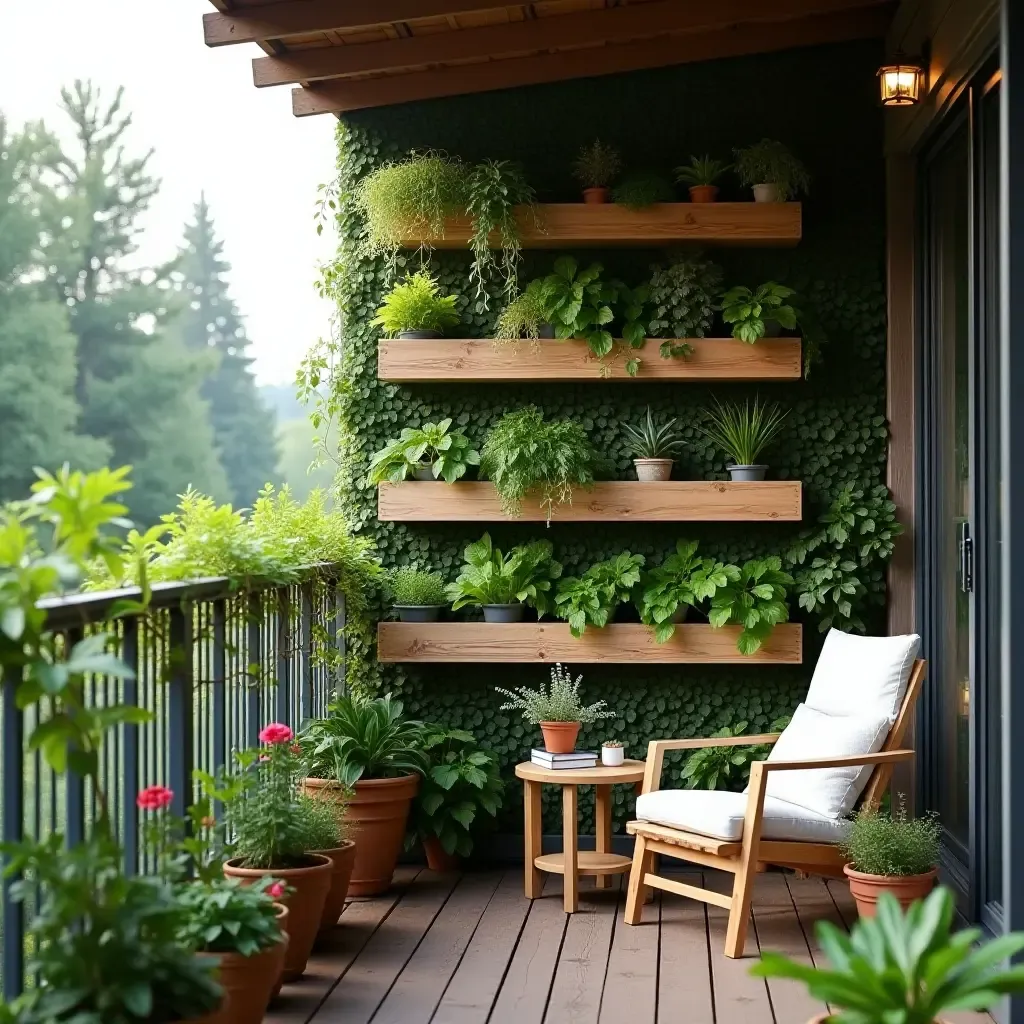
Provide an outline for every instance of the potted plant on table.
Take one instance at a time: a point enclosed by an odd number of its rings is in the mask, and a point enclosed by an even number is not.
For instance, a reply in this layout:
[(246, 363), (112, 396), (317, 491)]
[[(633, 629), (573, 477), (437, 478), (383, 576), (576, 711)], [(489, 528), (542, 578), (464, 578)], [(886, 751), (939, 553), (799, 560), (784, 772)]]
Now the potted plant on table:
[(619, 767), (623, 765), (624, 761), (624, 746), (620, 741), (612, 740), (607, 740), (602, 743), (601, 754), (601, 762), (606, 767)]
[(730, 289), (724, 293), (721, 306), (722, 320), (733, 325), (732, 336), (752, 345), (763, 337), (777, 336), (783, 328), (793, 330), (797, 325), (797, 310), (786, 300), (795, 294), (794, 290), (770, 280), (752, 291), (747, 286), (738, 286)]
[(422, 724), (403, 718), (403, 704), (389, 695), (377, 698), (341, 697), (330, 705), (324, 718), (309, 722), (298, 738), (306, 774), (303, 783), (303, 792), (335, 806), (335, 813), (350, 829), (357, 847), (348, 891), (351, 896), (375, 895), (388, 890), (403, 840), (411, 802), (418, 790), (427, 763), (422, 748)]
[(743, 406), (733, 403), (723, 405), (716, 400), (708, 426), (697, 424), (697, 429), (733, 461), (726, 466), (732, 481), (764, 481), (768, 466), (757, 461), (764, 450), (777, 438), (788, 412), (780, 409), (777, 403), (763, 404), (756, 397), (752, 406), (746, 401)]
[(302, 799), (302, 812), (307, 820), (308, 840), (312, 853), (326, 856), (332, 863), (331, 883), (326, 897), (318, 931), (324, 933), (337, 925), (347, 896), (355, 862), (356, 844), (350, 836), (351, 827), (344, 814), (350, 795), (344, 788), (340, 793), (331, 793), (331, 799), (319, 799), (304, 792)]
[(565, 672), (560, 663), (551, 669), (551, 683), (546, 689), (542, 683), (539, 689), (520, 687), (513, 690), (497, 687), (495, 691), (510, 698), (499, 710), (519, 710), (528, 722), (541, 728), (545, 749), (550, 753), (570, 753), (574, 750), (581, 725), (594, 723), (599, 720), (618, 717), (615, 711), (604, 710), (606, 702), (602, 700), (590, 705), (583, 705), (578, 691), (583, 678), (580, 674), (573, 682), (571, 673)]
[(448, 603), (445, 581), (439, 572), (426, 572), (407, 567), (395, 570), (389, 575), (389, 584), (393, 599), (393, 607), (402, 622), (433, 622), (438, 620), (441, 609)]
[(585, 203), (592, 204), (608, 203), (610, 188), (622, 169), (622, 160), (618, 150), (611, 146), (603, 144), (599, 139), (590, 145), (583, 148), (573, 163), (573, 173), (583, 186), (583, 198)]
[(464, 476), (469, 466), (479, 464), (480, 456), (462, 431), (450, 429), (453, 421), (450, 417), (435, 423), (427, 423), (418, 428), (404, 428), (398, 438), (389, 440), (385, 447), (371, 456), (367, 481), (372, 487), (384, 482), (399, 483), (411, 475), (414, 480), (425, 481), (441, 479), (450, 484)]
[(910, 819), (902, 802), (894, 815), (881, 813), (877, 808), (864, 808), (851, 823), (849, 832), (843, 843), (843, 853), (849, 860), (844, 870), (861, 917), (874, 917), (880, 894), (890, 892), (905, 910), (914, 900), (925, 897), (934, 886), (937, 872), (941, 827), (934, 814)]
[(799, 193), (808, 191), (810, 177), (803, 163), (782, 143), (774, 140), (764, 139), (748, 147), (735, 150), (735, 167), (741, 183), (752, 187), (755, 202), (786, 202)]
[(453, 295), (441, 296), (437, 283), (426, 270), (421, 270), (395, 285), (386, 295), (374, 318), (370, 321), (372, 325), (382, 327), (386, 336), (404, 339), (432, 339), (441, 338), (445, 330), (458, 324), (460, 319), (455, 307), (456, 299)]
[(692, 203), (712, 203), (716, 201), (719, 189), (715, 183), (730, 169), (732, 165), (705, 155), (700, 157), (691, 155), (690, 164), (675, 168), (676, 182), (687, 186)]
[(649, 406), (644, 419), (639, 425), (627, 423), (623, 426), (626, 437), (626, 446), (633, 456), (638, 480), (642, 482), (666, 481), (671, 478), (674, 457), (686, 446), (676, 427), (677, 419), (673, 418), (661, 424), (656, 424)]
[(493, 820), (502, 804), (503, 787), (496, 755), (480, 747), (472, 733), (458, 729), (449, 729), (437, 723), (424, 726), (423, 745), (427, 766), (420, 790), (413, 804), (406, 846), (411, 847), (417, 840), (422, 843), (428, 867), (435, 871), (450, 871), (459, 869), (461, 859), (471, 855), (474, 845), (474, 834), (484, 814)]
[(602, 628), (608, 624), (618, 606), (628, 601), (632, 590), (640, 580), (644, 557), (625, 551), (614, 558), (594, 564), (579, 577), (563, 577), (558, 584), (555, 599), (554, 615), (569, 622), (571, 635), (577, 638), (582, 636), (587, 626)]

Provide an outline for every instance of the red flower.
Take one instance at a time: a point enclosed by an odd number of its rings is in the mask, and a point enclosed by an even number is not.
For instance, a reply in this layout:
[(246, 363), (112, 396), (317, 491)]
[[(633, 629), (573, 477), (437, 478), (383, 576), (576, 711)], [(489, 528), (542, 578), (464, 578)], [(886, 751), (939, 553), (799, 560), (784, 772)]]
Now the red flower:
[(267, 888), (266, 893), (273, 899), (280, 899), (285, 893), (285, 884), (281, 881), (276, 881)]
[(282, 723), (270, 723), (260, 732), (259, 737), (260, 742), (267, 744), (278, 744), (290, 742), (293, 738), (294, 734), (290, 727)]
[(154, 811), (163, 809), (169, 806), (173, 799), (174, 794), (169, 788), (159, 785), (152, 785), (139, 792), (136, 799), (137, 805), (140, 809)]

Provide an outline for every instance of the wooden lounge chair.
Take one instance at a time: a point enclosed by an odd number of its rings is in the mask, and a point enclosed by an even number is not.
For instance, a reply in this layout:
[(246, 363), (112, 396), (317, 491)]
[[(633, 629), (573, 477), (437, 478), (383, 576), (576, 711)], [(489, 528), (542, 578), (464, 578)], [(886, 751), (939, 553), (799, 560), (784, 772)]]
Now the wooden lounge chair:
[[(642, 793), (637, 802), (637, 819), (626, 826), (636, 840), (624, 918), (628, 925), (640, 924), (644, 902), (652, 887), (729, 909), (725, 956), (742, 957), (757, 871), (770, 864), (828, 876), (841, 877), (844, 861), (838, 844), (848, 830), (849, 816), (857, 806), (878, 805), (890, 781), (894, 763), (911, 759), (914, 751), (901, 748), (925, 674), (925, 661), (915, 659), (921, 643), (917, 635), (879, 638), (858, 637), (832, 630), (826, 640), (807, 695), (783, 733), (725, 738), (660, 740), (649, 743)], [(666, 751), (774, 743), (769, 759), (752, 764), (748, 789), (744, 793), (660, 789)], [(653, 873), (655, 854), (733, 873), (735, 882), (730, 896)]]

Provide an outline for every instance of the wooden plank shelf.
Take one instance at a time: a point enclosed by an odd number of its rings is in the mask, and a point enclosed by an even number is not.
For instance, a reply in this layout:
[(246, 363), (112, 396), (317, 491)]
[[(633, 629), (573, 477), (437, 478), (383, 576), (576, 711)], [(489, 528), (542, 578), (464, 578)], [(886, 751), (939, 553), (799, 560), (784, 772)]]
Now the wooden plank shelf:
[(572, 638), (567, 622), (544, 622), (497, 624), (478, 622), (452, 622), (422, 623), (382, 622), (378, 624), (378, 661), (383, 662), (458, 663), (565, 663), (758, 664), (800, 664), (802, 660), (802, 626), (797, 623), (779, 624), (757, 653), (745, 657), (735, 646), (741, 628), (729, 626), (718, 629), (699, 623), (678, 625), (673, 637), (663, 645), (655, 642), (653, 631), (643, 624), (613, 623), (602, 629), (588, 628), (580, 639)]
[[(802, 233), (802, 205), (796, 202), (780, 203), (733, 202), (713, 203), (661, 203), (642, 210), (631, 210), (615, 204), (588, 204), (580, 203), (538, 204), (535, 216), (521, 207), (517, 213), (523, 247), (534, 249), (597, 246), (657, 246), (686, 241), (733, 246), (794, 246), (800, 241)], [(415, 248), (427, 241), (432, 247), (450, 249), (467, 247), (471, 234), (471, 219), (464, 217), (448, 219), (442, 237), (411, 237), (403, 241), (404, 247)], [(490, 241), (494, 248), (501, 244), (496, 233)]]
[[(583, 340), (543, 340), (506, 343), (488, 339), (380, 340), (378, 348), (378, 379), (393, 382), (434, 382), (467, 381), (500, 382), (533, 381), (595, 381), (608, 380), (618, 382), (799, 380), (802, 375), (801, 338), (765, 338), (752, 345), (735, 338), (699, 338), (686, 341), (694, 349), (689, 357), (662, 358), (657, 350), (662, 339), (649, 339), (642, 349), (633, 349), (622, 342), (609, 357), (598, 361)], [(637, 376), (631, 377), (624, 368), (627, 358), (640, 356), (641, 362)]]
[[(661, 482), (609, 481), (595, 483), (590, 489), (575, 489), (573, 504), (555, 506), (553, 520), (569, 522), (706, 522), (799, 521), (802, 517), (802, 489), (800, 481), (731, 482), (731, 481), (665, 481)], [(383, 483), (378, 487), (378, 519), (382, 521), (421, 522), (492, 522), (507, 521), (492, 483), (483, 480), (449, 484), (442, 481), (407, 481), (399, 484)], [(538, 502), (525, 501), (519, 521), (544, 522), (547, 514)]]

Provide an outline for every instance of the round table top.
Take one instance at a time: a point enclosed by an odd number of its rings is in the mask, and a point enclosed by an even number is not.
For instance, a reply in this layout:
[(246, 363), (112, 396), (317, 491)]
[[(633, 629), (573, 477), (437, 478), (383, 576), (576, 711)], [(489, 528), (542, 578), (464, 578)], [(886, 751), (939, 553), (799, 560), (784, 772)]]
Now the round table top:
[(583, 769), (549, 769), (531, 762), (524, 762), (517, 765), (514, 771), (517, 777), (525, 780), (544, 783), (578, 785), (594, 785), (642, 782), (647, 763), (639, 760), (626, 759), (622, 765), (617, 767), (608, 767), (599, 763), (596, 767)]

